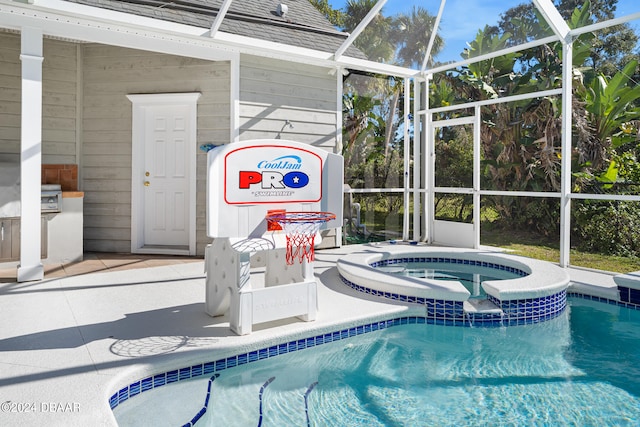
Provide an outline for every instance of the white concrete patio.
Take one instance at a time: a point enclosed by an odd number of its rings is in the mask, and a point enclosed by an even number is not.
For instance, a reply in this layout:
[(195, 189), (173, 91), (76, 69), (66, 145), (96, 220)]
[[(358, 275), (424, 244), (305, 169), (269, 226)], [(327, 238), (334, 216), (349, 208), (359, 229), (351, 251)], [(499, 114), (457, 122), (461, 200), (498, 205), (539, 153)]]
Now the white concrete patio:
[[(49, 272), (41, 282), (17, 283), (8, 278), (6, 270), (0, 272), (0, 334), (0, 425), (23, 426), (92, 426), (117, 424), (108, 403), (109, 397), (120, 388), (148, 375), (207, 361), (283, 341), (373, 320), (422, 314), (421, 309), (363, 295), (341, 284), (335, 265), (336, 260), (359, 247), (350, 246), (317, 252), (315, 273), (318, 280), (318, 319), (309, 323), (291, 319), (255, 326), (252, 335), (238, 336), (230, 332), (227, 316), (213, 319), (204, 312), (204, 277), (202, 260), (169, 258), (136, 260), (131, 256), (119, 257), (111, 255), (106, 260), (94, 259), (93, 267), (78, 267), (75, 274), (72, 266)], [(615, 287), (612, 274), (570, 268), (573, 290), (611, 298)], [(185, 408), (185, 414), (194, 414), (193, 408)]]

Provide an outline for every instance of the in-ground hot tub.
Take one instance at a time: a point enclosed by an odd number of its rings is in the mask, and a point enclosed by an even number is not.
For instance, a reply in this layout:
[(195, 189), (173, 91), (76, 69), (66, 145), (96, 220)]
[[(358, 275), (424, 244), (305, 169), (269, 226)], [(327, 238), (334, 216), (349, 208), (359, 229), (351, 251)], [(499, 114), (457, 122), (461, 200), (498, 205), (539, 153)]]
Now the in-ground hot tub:
[[(423, 245), (395, 244), (389, 242), (363, 246), (362, 250), (343, 257), (336, 263), (343, 282), (357, 291), (398, 301), (425, 305), (428, 320), (433, 323), (465, 326), (491, 326), (535, 323), (553, 318), (563, 312), (566, 307), (566, 290), (569, 284), (569, 275), (565, 270), (549, 262), (484, 250), (434, 247)], [(459, 266), (467, 272), (470, 268), (485, 272), (493, 270), (511, 273), (514, 278), (499, 280), (485, 280), (480, 285), (487, 297), (470, 299), (471, 293), (460, 281), (417, 277), (409, 277), (396, 274), (391, 266), (398, 265), (404, 266), (424, 262), (446, 265), (448, 270)]]

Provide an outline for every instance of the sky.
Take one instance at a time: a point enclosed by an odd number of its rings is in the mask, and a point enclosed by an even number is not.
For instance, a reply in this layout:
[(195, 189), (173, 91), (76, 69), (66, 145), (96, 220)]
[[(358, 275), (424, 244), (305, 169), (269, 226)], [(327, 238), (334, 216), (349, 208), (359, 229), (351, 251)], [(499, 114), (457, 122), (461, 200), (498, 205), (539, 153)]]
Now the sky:
[[(487, 25), (496, 25), (501, 13), (512, 7), (525, 2), (527, 0), (447, 0), (441, 23), (441, 34), (445, 41), (445, 49), (438, 55), (437, 59), (442, 62), (461, 60), (460, 54), (466, 46), (467, 43), (475, 38), (477, 31)], [(436, 17), (441, 0), (388, 0), (383, 9), (383, 14), (387, 16), (410, 11), (413, 5), (418, 5), (427, 9), (432, 15)], [(636, 12), (640, 12), (640, 0), (618, 0), (617, 9), (617, 16), (623, 16)], [(341, 9), (345, 8), (346, 0), (328, 0), (333, 8)], [(640, 32), (640, 21), (632, 21), (630, 25)]]

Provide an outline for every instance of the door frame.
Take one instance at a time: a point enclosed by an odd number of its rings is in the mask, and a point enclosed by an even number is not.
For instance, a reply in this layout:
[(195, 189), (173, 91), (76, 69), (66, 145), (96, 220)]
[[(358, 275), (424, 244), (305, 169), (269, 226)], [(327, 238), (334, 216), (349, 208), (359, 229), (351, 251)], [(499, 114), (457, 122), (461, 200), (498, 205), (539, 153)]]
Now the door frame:
[[(196, 171), (197, 139), (197, 102), (202, 94), (198, 92), (181, 93), (131, 94), (126, 96), (132, 103), (132, 145), (131, 186), (131, 253), (179, 255), (188, 255), (192, 256), (196, 254), (196, 183), (197, 175)], [(145, 247), (144, 236), (144, 204), (142, 187), (141, 183), (144, 181), (146, 128), (145, 123), (149, 107), (164, 106), (175, 106), (187, 106), (190, 111), (189, 129), (190, 139), (185, 145), (188, 162), (188, 183), (189, 202), (187, 210), (189, 221), (189, 239), (188, 250), (181, 247)]]
[[(433, 189), (428, 195), (428, 201), (429, 213), (428, 217), (429, 225), (429, 241), (439, 245), (473, 248), (478, 249), (480, 245), (480, 156), (481, 136), (480, 132), (481, 120), (480, 107), (475, 107), (473, 115), (450, 119), (436, 120), (429, 122), (427, 140), (430, 165), (427, 169), (433, 172), (429, 176), (429, 188)], [(441, 188), (435, 186), (435, 130), (438, 128), (465, 125), (473, 125), (473, 180), (472, 187)], [(452, 221), (435, 220), (435, 193), (448, 193), (469, 194), (473, 195), (473, 220), (471, 224)]]

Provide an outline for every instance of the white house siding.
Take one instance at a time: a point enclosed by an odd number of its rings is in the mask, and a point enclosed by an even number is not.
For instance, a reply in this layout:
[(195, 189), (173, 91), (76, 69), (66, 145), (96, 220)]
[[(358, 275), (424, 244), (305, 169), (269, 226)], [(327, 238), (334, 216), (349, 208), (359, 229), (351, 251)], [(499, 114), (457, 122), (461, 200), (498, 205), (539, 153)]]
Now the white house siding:
[[(43, 103), (42, 164), (76, 163), (76, 133), (77, 51), (76, 44), (57, 40), (45, 39), (43, 43)], [(0, 154), (20, 154), (21, 92), (20, 34), (0, 33)]]
[[(246, 140), (260, 138), (277, 138), (294, 140), (323, 148), (330, 152), (335, 152), (337, 144), (336, 139), (337, 121), (341, 114), (336, 112), (338, 102), (336, 76), (329, 73), (329, 69), (298, 63), (288, 62), (262, 57), (241, 55), (240, 76), (240, 140)], [(321, 247), (333, 247), (339, 244), (335, 231), (324, 232)], [(287, 119), (294, 127), (285, 126)]]
[(6, 33), (0, 33), (0, 153), (7, 154), (18, 154), (20, 151), (20, 129), (21, 119), (20, 115), (21, 101), (21, 82), (20, 78), (21, 72), (21, 65), (19, 57), (20, 53), (20, 36)]
[[(86, 251), (129, 252), (131, 231), (131, 205), (132, 105), (125, 95), (158, 93), (199, 92), (203, 94), (198, 102), (198, 122), (197, 145), (213, 142), (227, 144), (230, 140), (230, 62), (216, 62), (102, 45), (83, 45), (83, 105), (82, 189), (85, 193), (84, 218), (84, 247)], [(205, 220), (205, 184), (206, 152), (197, 150), (197, 253), (202, 255), (207, 242)]]
[(336, 145), (337, 116), (336, 118), (337, 92), (336, 76), (329, 74), (329, 69), (302, 64), (252, 56), (245, 55), (241, 56), (240, 76), (240, 140), (277, 137), (287, 120), (293, 124), (293, 128), (285, 127), (279, 137), (324, 147), (332, 153)]
[[(131, 247), (131, 205), (132, 105), (125, 95), (179, 92), (199, 92), (197, 145), (229, 143), (231, 138), (230, 97), (230, 62), (215, 62), (97, 44), (81, 44), (45, 38), (43, 70), (43, 163), (76, 163), (80, 165), (80, 189), (85, 192), (84, 205), (84, 251), (129, 252)], [(287, 119), (295, 126), (284, 128), (281, 137), (324, 147), (330, 151), (335, 149), (336, 117), (336, 79), (327, 69), (242, 54), (240, 66), (239, 132), (241, 140), (277, 137)], [(20, 154), (20, 105), (21, 91), (20, 35), (11, 33), (0, 33), (0, 153)], [(206, 152), (197, 149), (197, 185), (196, 252), (201, 256), (210, 240), (206, 235), (205, 205), (206, 173)], [(76, 129), (82, 129), (82, 135), (76, 135)]]

